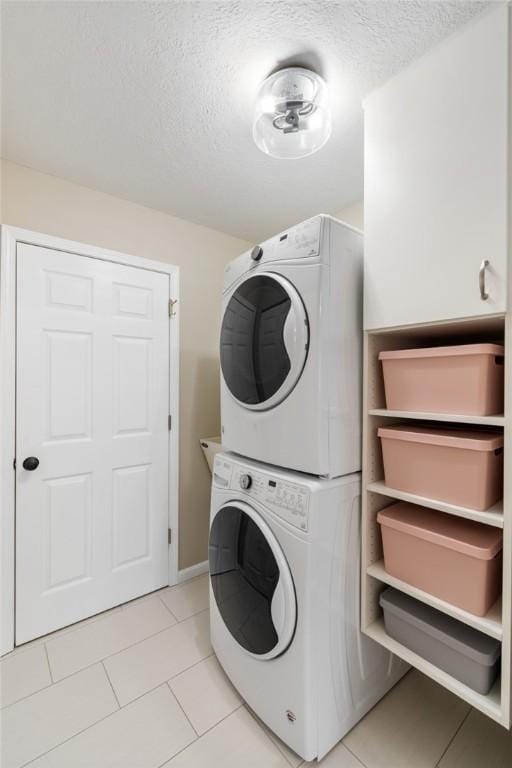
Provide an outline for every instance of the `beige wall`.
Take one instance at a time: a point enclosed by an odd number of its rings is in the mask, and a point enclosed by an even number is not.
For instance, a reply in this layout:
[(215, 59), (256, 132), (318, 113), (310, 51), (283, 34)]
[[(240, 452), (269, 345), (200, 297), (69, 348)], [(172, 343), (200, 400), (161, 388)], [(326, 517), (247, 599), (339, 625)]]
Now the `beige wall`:
[(363, 230), (364, 228), (364, 219), (363, 202), (360, 201), (343, 209), (336, 214), (336, 218), (340, 219), (351, 225)]
[(209, 490), (210, 476), (198, 442), (199, 438), (219, 434), (219, 384), (218, 341), (223, 267), (226, 263), (248, 247), (246, 242), (204, 227), (4, 161), (2, 165), (2, 222), (8, 224), (178, 265), (181, 269), (181, 298), (179, 311), (181, 325), (180, 444), (180, 544), (179, 567), (184, 568), (206, 559), (209, 507)]

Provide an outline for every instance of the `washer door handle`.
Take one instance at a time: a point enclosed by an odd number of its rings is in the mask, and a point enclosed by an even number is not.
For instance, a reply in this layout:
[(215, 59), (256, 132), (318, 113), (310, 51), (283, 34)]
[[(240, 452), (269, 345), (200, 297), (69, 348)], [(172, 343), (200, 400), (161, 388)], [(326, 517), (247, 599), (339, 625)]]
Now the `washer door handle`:
[(283, 327), (283, 342), (287, 353), (290, 359), (292, 365), (296, 357), (297, 337), (297, 329), (294, 309), (291, 305)]
[(286, 603), (281, 577), (280, 577), (277, 584), (272, 598), (271, 607), (271, 617), (278, 637), (280, 637), (285, 624), (286, 610)]

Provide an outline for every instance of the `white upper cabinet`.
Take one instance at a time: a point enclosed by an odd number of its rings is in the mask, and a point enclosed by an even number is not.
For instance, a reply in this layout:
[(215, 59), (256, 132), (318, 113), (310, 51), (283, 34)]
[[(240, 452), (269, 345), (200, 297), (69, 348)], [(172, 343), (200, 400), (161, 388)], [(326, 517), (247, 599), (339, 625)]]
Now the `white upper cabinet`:
[[(509, 152), (509, 11), (505, 4), (480, 16), (369, 96), (365, 105), (365, 328), (373, 329), (506, 312), (507, 308), (507, 239)], [(490, 261), (485, 276), (486, 301), (481, 299), (479, 272), (483, 259)]]

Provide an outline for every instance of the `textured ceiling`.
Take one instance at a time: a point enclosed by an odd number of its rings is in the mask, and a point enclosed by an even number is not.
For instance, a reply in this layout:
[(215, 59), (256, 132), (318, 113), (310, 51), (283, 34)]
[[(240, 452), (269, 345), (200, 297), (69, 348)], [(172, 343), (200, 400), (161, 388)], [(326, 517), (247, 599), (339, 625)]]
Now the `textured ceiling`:
[[(3, 2), (3, 156), (13, 161), (254, 241), (259, 240), (319, 211), (334, 212), (362, 197), (362, 97), (483, 9), (486, 3), (455, 1), (345, 2), (318, 0), (273, 1), (217, 2)], [(309, 65), (327, 78), (333, 110), (333, 134), (327, 145), (314, 156), (295, 161), (279, 161), (263, 155), (251, 141), (252, 110), (258, 83), (277, 67), (295, 63)]]

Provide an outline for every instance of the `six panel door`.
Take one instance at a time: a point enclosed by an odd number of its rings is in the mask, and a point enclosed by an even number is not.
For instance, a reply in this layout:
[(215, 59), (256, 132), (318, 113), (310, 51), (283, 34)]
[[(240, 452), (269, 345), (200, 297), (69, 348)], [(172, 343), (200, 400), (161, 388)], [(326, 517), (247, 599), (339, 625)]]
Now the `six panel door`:
[(16, 610), (16, 643), (22, 643), (168, 584), (168, 476), (169, 350), (169, 275), (31, 245), (17, 244), (17, 263)]

